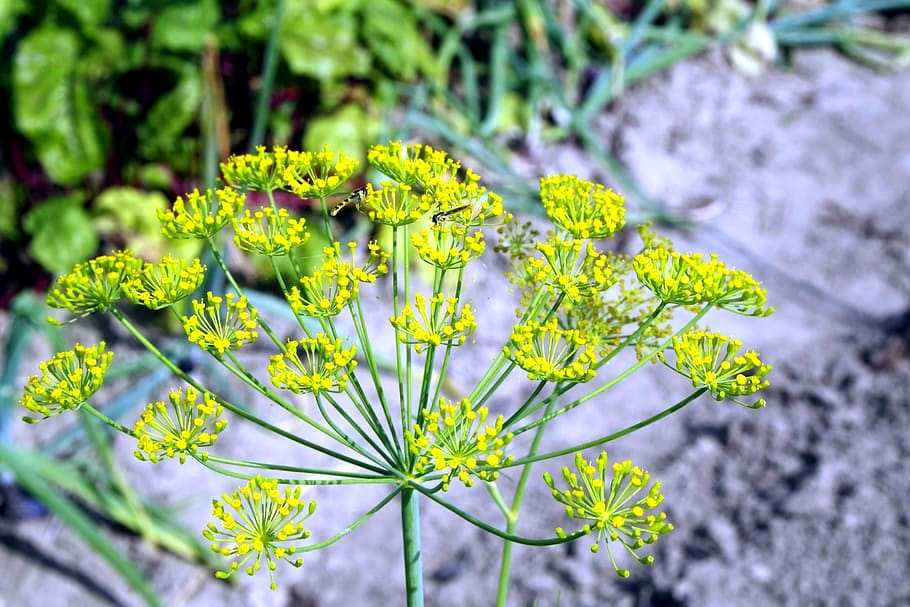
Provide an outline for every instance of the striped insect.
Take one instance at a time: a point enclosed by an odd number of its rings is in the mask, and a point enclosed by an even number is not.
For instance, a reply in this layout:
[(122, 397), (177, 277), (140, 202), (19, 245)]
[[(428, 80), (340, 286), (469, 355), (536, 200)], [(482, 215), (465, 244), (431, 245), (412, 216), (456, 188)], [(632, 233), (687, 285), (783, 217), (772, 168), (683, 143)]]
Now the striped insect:
[(434, 225), (439, 223), (452, 215), (468, 209), (472, 204), (468, 203), (444, 211), (438, 212), (432, 215), (432, 221)]
[(352, 204), (359, 209), (360, 204), (365, 198), (368, 191), (368, 187), (361, 187), (354, 190), (337, 204), (331, 212), (332, 217), (337, 215), (341, 210), (349, 204)]

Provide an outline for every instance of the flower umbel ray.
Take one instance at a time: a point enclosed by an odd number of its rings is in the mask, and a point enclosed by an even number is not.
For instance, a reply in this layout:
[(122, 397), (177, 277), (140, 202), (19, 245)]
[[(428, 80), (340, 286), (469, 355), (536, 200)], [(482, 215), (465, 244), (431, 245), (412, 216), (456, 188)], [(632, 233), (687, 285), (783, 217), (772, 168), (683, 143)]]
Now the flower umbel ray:
[[(602, 545), (606, 547), (615, 571), (621, 577), (629, 577), (630, 570), (618, 567), (610, 544), (617, 542), (631, 555), (642, 564), (652, 564), (654, 559), (652, 555), (640, 556), (637, 551), (644, 546), (655, 542), (663, 535), (672, 531), (673, 527), (666, 519), (666, 513), (654, 511), (664, 498), (660, 491), (660, 482), (655, 482), (648, 489), (649, 473), (626, 460), (615, 463), (609, 469), (607, 453), (603, 450), (593, 463), (585, 459), (581, 453), (577, 453), (575, 459), (577, 474), (566, 467), (561, 470), (568, 487), (562, 490), (558, 489), (552, 475), (544, 473), (544, 480), (550, 489), (554, 500), (564, 504), (568, 518), (585, 521), (583, 529), (586, 533), (594, 535), (595, 543), (590, 547), (593, 553), (598, 553)], [(558, 536), (566, 533), (560, 528), (556, 528)], [(608, 472), (612, 473), (610, 483), (606, 483)]]
[(312, 535), (304, 526), (304, 521), (315, 512), (316, 502), (301, 500), (301, 487), (279, 489), (278, 482), (257, 475), (240, 488), (212, 502), (212, 515), (217, 521), (208, 524), (203, 533), (215, 553), (231, 558), (229, 569), (216, 572), (217, 578), (226, 579), (242, 567), (250, 577), (262, 568), (264, 563), (269, 573), (270, 587), (274, 590), (276, 586), (274, 573), (280, 560), (296, 567), (302, 566), (304, 559), (294, 556), (303, 541)]

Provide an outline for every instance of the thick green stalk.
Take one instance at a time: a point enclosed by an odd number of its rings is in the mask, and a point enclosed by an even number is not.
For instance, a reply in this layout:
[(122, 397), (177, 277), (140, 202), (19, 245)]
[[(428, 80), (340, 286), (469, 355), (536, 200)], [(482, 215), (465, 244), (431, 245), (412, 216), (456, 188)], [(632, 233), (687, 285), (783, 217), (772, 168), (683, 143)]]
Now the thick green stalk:
[(408, 488), (401, 491), (401, 513), (405, 575), (407, 607), (422, 607), (424, 603), (423, 598), (423, 580), (421, 546), (419, 495), (414, 493), (414, 489)]

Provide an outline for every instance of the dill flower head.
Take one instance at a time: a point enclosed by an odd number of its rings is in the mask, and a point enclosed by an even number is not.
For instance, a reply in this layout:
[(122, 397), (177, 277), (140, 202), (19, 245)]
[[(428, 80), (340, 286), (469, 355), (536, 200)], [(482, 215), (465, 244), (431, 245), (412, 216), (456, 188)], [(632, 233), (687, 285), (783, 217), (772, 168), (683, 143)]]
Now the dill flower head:
[(250, 252), (256, 252), (265, 256), (281, 256), (288, 255), (294, 249), (303, 245), (309, 238), (309, 233), (304, 226), (306, 222), (304, 218), (291, 217), (286, 209), (282, 208), (277, 211), (270, 206), (253, 211), (247, 210), (233, 222), (234, 234), (234, 241), (239, 249)]
[[(608, 456), (603, 450), (593, 464), (577, 452), (575, 460), (577, 474), (563, 466), (562, 473), (568, 487), (562, 490), (558, 489), (551, 475), (546, 472), (543, 477), (554, 499), (564, 505), (569, 518), (584, 521), (583, 532), (594, 535), (596, 541), (591, 547), (591, 552), (598, 553), (602, 544), (606, 547), (614, 569), (619, 576), (625, 578), (629, 577), (631, 571), (618, 567), (611, 548), (612, 543), (618, 541), (629, 554), (642, 564), (651, 564), (654, 560), (652, 555), (641, 556), (636, 552), (646, 544), (654, 543), (661, 536), (672, 531), (674, 527), (667, 521), (665, 513), (653, 511), (664, 499), (660, 491), (660, 482), (655, 482), (648, 488), (650, 476), (647, 471), (633, 465), (629, 459), (612, 465), (612, 477), (610, 485), (606, 485), (606, 474), (608, 470)], [(564, 536), (565, 532), (560, 528), (556, 528), (557, 535)]]
[(474, 477), (487, 481), (497, 480), (499, 473), (496, 468), (512, 462), (512, 456), (505, 456), (505, 447), (511, 442), (513, 434), (503, 432), (504, 417), (500, 415), (490, 424), (486, 424), (489, 412), (486, 406), (475, 409), (467, 398), (457, 403), (450, 403), (441, 398), (435, 408), (425, 408), (424, 421), (406, 436), (411, 451), (416, 457), (415, 469), (425, 474), (431, 471), (445, 471), (442, 478), (443, 490), (448, 490), (451, 479), (456, 477), (467, 487), (472, 487)]
[(269, 192), (282, 188), (284, 184), (284, 173), (288, 166), (289, 154), (286, 146), (274, 146), (270, 152), (263, 146), (258, 146), (255, 154), (247, 154), (233, 155), (219, 165), (226, 182), (233, 187), (249, 191), (258, 191)]
[(464, 304), (459, 311), (457, 299), (439, 293), (428, 298), (418, 292), (415, 296), (414, 306), (406, 304), (399, 315), (390, 317), (390, 322), (398, 331), (399, 340), (403, 343), (415, 345), (418, 354), (428, 348), (442, 345), (457, 346), (464, 344), (468, 335), (476, 329), (476, 323), (473, 311), (469, 304)]
[(570, 302), (577, 302), (581, 299), (609, 289), (620, 277), (616, 270), (616, 261), (614, 257), (600, 252), (589, 242), (564, 238), (552, 233), (546, 240), (535, 245), (540, 256), (526, 258), (521, 264), (522, 277), (521, 282), (537, 285), (544, 284), (554, 291), (564, 293)]
[(584, 239), (593, 238), (606, 238), (611, 236), (623, 227), (625, 219), (624, 199), (621, 195), (601, 185), (570, 175), (554, 175), (540, 179), (540, 197), (548, 217), (557, 225), (570, 233), (576, 238)]
[(528, 379), (543, 381), (580, 383), (590, 381), (596, 374), (593, 365), (597, 362), (594, 353), (587, 347), (588, 338), (578, 330), (561, 328), (556, 317), (544, 322), (530, 321), (515, 326), (508, 344), (503, 349), (505, 356), (527, 372)]
[(738, 397), (749, 396), (769, 386), (770, 382), (766, 378), (772, 370), (772, 366), (762, 361), (757, 352), (751, 350), (739, 353), (742, 342), (719, 333), (693, 330), (689, 331), (673, 340), (673, 349), (676, 356), (675, 370), (691, 380), (694, 387), (703, 387), (708, 389), (716, 400), (728, 399), (750, 408), (762, 408), (765, 404), (764, 399), (759, 399), (753, 403), (745, 403)]
[(249, 305), (245, 297), (238, 297), (231, 293), (219, 297), (208, 291), (204, 301), (195, 299), (192, 303), (193, 314), (182, 317), (183, 327), (189, 341), (196, 344), (201, 348), (219, 357), (229, 350), (236, 350), (257, 340), (257, 311)]
[(433, 216), (434, 223), (453, 222), (465, 227), (495, 226), (504, 224), (511, 220), (511, 215), (505, 212), (502, 197), (479, 184), (479, 176), (468, 170), (464, 180), (453, 180), (437, 183), (433, 189), (424, 195), (425, 199), (430, 197), (441, 210)]
[(203, 192), (194, 190), (185, 197), (177, 197), (171, 209), (158, 211), (158, 218), (162, 226), (162, 234), (171, 239), (206, 239), (211, 237), (229, 223), (243, 207), (244, 195), (232, 188), (222, 188), (218, 189), (207, 189)]
[(479, 230), (469, 234), (467, 228), (453, 223), (445, 222), (435, 224), (413, 235), (410, 241), (423, 261), (444, 271), (463, 268), (473, 259), (482, 255), (486, 248), (483, 232)]
[(293, 286), (287, 296), (288, 302), (295, 313), (321, 318), (338, 315), (359, 292), (360, 283), (374, 283), (379, 276), (388, 272), (387, 255), (378, 243), (374, 241), (368, 244), (367, 258), (363, 264), (358, 265), (354, 258), (357, 243), (349, 242), (350, 261), (342, 258), (340, 243), (322, 249), (326, 257), (318, 270), (300, 279), (300, 287)]
[(461, 166), (459, 162), (449, 157), (447, 153), (427, 145), (417, 144), (404, 144), (400, 141), (393, 141), (384, 145), (373, 145), (367, 153), (368, 162), (380, 172), (399, 183), (424, 190), (432, 190), (444, 174), (456, 174)]
[(136, 273), (142, 262), (127, 251), (119, 251), (109, 255), (103, 255), (78, 264), (69, 272), (58, 277), (47, 294), (46, 303), (51, 307), (65, 309), (79, 317), (107, 310), (122, 299), (124, 283)]
[[(33, 375), (28, 378), (24, 389), (24, 393), (19, 402), (21, 406), (40, 415), (44, 419), (68, 410), (76, 410), (102, 387), (104, 377), (113, 359), (113, 352), (107, 351), (105, 342), (99, 342), (96, 346), (87, 346), (77, 343), (71, 350), (58, 353), (39, 365), (40, 375)], [(30, 417), (23, 417), (27, 423), (33, 423), (40, 420)]]
[(499, 227), (497, 231), (499, 236), (498, 242), (494, 248), (495, 251), (506, 255), (514, 261), (520, 261), (534, 254), (536, 240), (539, 235), (539, 231), (535, 229), (530, 221), (521, 223), (511, 220)]
[(335, 193), (355, 174), (359, 167), (359, 161), (352, 158), (341, 152), (336, 152), (325, 146), (320, 152), (294, 151), (288, 152), (287, 165), (283, 173), (286, 188), (290, 189), (294, 194), (302, 198), (325, 198)]
[(144, 263), (136, 276), (123, 284), (123, 290), (132, 302), (154, 310), (161, 309), (180, 301), (194, 292), (204, 282), (205, 268), (198, 258), (189, 263), (179, 258), (166, 256), (156, 263)]
[(305, 528), (304, 521), (315, 513), (316, 505), (314, 501), (307, 502), (301, 498), (302, 489), (298, 487), (280, 489), (277, 481), (257, 475), (231, 494), (223, 494), (221, 499), (212, 501), (212, 516), (217, 520), (208, 524), (203, 531), (203, 536), (211, 542), (211, 548), (215, 553), (231, 559), (228, 569), (216, 572), (217, 578), (226, 579), (242, 567), (251, 577), (265, 565), (269, 575), (271, 590), (277, 587), (274, 577), (278, 562), (282, 561), (299, 568), (303, 563), (303, 559), (295, 556), (300, 543), (311, 536), (311, 532)]
[(268, 367), (268, 371), (273, 384), (277, 387), (299, 394), (311, 393), (315, 395), (325, 392), (337, 393), (344, 390), (349, 376), (357, 365), (355, 347), (346, 348), (342, 340), (331, 338), (321, 332), (312, 338), (288, 341), (284, 352), (271, 357)]
[(766, 293), (758, 281), (745, 272), (728, 268), (715, 254), (707, 258), (697, 253), (680, 253), (663, 246), (659, 246), (646, 249), (633, 258), (633, 267), (640, 281), (665, 303), (682, 305), (711, 304), (735, 313), (754, 316), (766, 316), (773, 313), (773, 308), (766, 307)]
[(177, 457), (182, 464), (188, 456), (196, 456), (204, 461), (208, 456), (206, 452), (199, 449), (214, 445), (218, 436), (227, 426), (227, 421), (219, 418), (223, 412), (223, 408), (211, 393), (205, 392), (200, 403), (200, 393), (192, 387), (188, 387), (183, 390), (173, 390), (168, 394), (169, 405), (162, 401), (148, 403), (143, 412), (134, 424), (133, 430), (137, 437), (137, 445), (134, 454), (137, 459), (157, 463), (164, 457), (169, 458)]
[(371, 184), (367, 185), (366, 193), (358, 207), (375, 223), (392, 226), (401, 226), (410, 224), (418, 220), (431, 210), (434, 206), (432, 199), (424, 196), (419, 196), (412, 192), (412, 186), (405, 184), (395, 184), (384, 181), (379, 189), (375, 189)]

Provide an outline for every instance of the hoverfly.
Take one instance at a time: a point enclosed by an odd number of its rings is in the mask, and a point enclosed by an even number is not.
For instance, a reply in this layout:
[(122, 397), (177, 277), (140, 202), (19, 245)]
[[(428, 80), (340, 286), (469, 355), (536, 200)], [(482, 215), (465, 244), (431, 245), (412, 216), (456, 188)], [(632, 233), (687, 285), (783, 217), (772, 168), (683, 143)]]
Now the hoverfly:
[(460, 212), (471, 207), (471, 203), (467, 203), (454, 208), (439, 212), (432, 215), (432, 223), (435, 225), (439, 223), (442, 220), (449, 216)]
[(334, 218), (344, 207), (351, 203), (358, 207), (365, 197), (368, 190), (368, 187), (361, 187), (354, 190), (347, 196), (340, 201), (330, 213)]

